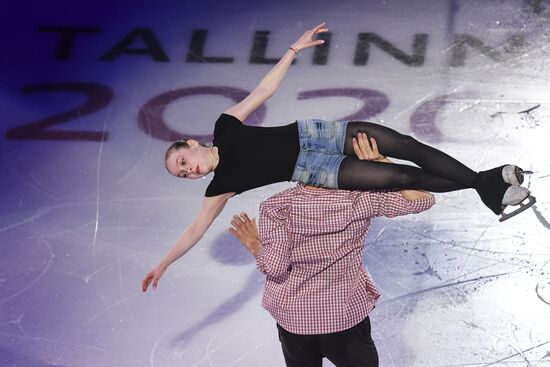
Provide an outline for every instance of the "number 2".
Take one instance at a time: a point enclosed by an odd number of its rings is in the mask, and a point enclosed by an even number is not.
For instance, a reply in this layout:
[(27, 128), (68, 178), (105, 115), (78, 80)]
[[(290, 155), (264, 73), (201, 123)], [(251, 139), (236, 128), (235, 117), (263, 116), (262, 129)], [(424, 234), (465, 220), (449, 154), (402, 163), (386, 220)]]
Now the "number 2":
[(98, 84), (78, 82), (62, 82), (60, 83), (35, 84), (27, 86), (22, 90), (23, 94), (44, 93), (69, 92), (82, 93), (87, 97), (86, 101), (79, 106), (70, 110), (36, 121), (10, 129), (6, 133), (6, 139), (23, 140), (68, 140), (91, 141), (106, 141), (109, 133), (101, 131), (80, 131), (58, 130), (46, 130), (50, 127), (77, 118), (91, 114), (105, 107), (111, 102), (113, 95), (112, 90), (105, 86)]

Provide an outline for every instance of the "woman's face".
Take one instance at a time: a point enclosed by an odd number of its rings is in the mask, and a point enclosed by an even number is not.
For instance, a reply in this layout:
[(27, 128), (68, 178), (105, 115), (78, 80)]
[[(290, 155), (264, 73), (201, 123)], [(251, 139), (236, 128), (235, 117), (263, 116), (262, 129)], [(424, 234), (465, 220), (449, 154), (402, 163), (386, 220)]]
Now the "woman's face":
[(169, 172), (173, 175), (182, 178), (196, 179), (206, 176), (211, 170), (211, 163), (208, 158), (208, 152), (207, 148), (203, 147), (197, 142), (193, 140), (187, 140), (188, 146), (187, 148), (183, 147), (173, 151), (169, 155), (166, 162), (166, 166)]

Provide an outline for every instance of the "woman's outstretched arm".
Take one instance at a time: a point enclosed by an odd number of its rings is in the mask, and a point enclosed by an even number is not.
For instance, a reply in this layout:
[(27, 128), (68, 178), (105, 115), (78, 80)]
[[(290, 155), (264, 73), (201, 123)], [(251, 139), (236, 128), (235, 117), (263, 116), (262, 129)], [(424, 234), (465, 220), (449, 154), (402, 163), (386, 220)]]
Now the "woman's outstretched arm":
[(328, 29), (324, 28), (325, 24), (324, 22), (307, 31), (291, 46), (279, 61), (264, 77), (253, 91), (242, 101), (223, 112), (231, 115), (242, 121), (243, 121), (253, 112), (275, 93), (287, 73), (290, 66), (297, 52), (303, 49), (323, 44), (324, 40), (314, 40), (313, 37), (318, 33), (326, 32)]
[(157, 283), (167, 269), (169, 265), (178, 259), (186, 253), (199, 241), (215, 219), (223, 209), (226, 204), (228, 199), (234, 195), (234, 193), (228, 193), (212, 197), (204, 197), (203, 202), (202, 209), (196, 218), (183, 232), (178, 239), (175, 244), (167, 255), (159, 264), (159, 265), (148, 273), (143, 280), (142, 285), (143, 292), (145, 292), (152, 283), (153, 289), (157, 287)]

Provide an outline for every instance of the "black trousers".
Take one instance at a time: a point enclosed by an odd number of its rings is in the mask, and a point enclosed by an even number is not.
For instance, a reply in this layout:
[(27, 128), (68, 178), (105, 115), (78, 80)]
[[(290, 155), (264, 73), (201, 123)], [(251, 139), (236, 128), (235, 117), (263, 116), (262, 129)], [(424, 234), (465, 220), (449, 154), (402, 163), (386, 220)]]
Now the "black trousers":
[(327, 358), (337, 367), (378, 367), (378, 355), (374, 342), (371, 337), (371, 329), (369, 317), (363, 320), (363, 321), (349, 329), (335, 333), (314, 335), (302, 335), (291, 333), (285, 330), (277, 324), (279, 335), (285, 361), (287, 367), (321, 367), (323, 358)]

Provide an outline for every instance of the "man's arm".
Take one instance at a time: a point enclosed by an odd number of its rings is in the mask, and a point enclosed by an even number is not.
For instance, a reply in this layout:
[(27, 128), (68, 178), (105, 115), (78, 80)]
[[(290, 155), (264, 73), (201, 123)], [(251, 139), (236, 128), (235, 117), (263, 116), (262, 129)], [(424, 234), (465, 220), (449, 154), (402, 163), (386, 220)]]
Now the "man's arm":
[(260, 213), (261, 219), (260, 224), (261, 240), (256, 224), (255, 220), (250, 220), (246, 213), (242, 213), (233, 217), (231, 223), (233, 227), (228, 231), (239, 240), (256, 259), (256, 263), (258, 270), (273, 278), (283, 277), (288, 275), (290, 266), (290, 254), (291, 244), (287, 234), (286, 228), (287, 224), (285, 220), (287, 213), (287, 208), (281, 204), (270, 206), (269, 200), (260, 206)]

